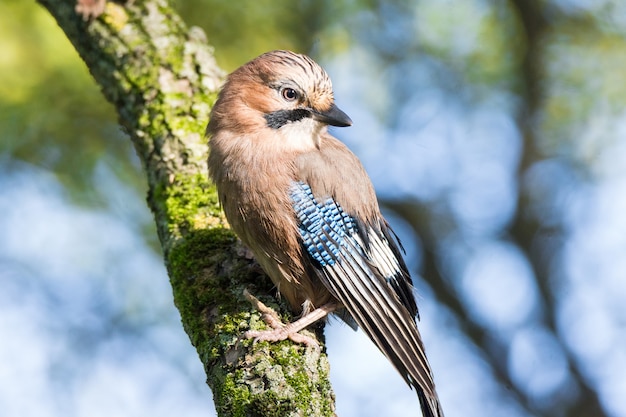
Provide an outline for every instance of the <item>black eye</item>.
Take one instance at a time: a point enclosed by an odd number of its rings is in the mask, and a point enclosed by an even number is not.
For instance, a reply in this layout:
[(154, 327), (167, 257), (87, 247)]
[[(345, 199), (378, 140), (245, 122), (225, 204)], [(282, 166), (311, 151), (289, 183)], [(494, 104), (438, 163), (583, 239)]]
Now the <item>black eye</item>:
[(281, 92), (283, 98), (287, 101), (293, 101), (297, 99), (298, 98), (298, 94), (294, 89), (290, 88), (283, 88)]

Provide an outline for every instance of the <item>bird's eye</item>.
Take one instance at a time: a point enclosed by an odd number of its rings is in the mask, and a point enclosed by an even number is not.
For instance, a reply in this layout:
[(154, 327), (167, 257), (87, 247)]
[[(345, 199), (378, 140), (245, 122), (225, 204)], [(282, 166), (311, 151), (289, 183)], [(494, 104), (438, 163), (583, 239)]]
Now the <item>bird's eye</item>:
[(294, 89), (290, 88), (284, 88), (281, 93), (283, 98), (288, 101), (293, 101), (297, 99), (298, 98), (298, 94)]

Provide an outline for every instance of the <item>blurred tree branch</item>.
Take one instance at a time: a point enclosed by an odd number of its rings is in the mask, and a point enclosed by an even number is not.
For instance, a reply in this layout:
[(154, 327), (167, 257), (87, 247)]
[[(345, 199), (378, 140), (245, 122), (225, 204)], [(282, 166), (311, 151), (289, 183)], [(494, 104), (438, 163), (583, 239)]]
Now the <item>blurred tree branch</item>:
[[(453, 231), (456, 226), (448, 214), (415, 200), (389, 200), (381, 202), (408, 222), (414, 231), (421, 239), (424, 249), (421, 273), (433, 288), (438, 300), (454, 314), (461, 326), (463, 332), (482, 353), (491, 366), (494, 376), (522, 408), (532, 415), (579, 417), (577, 416), (605, 416), (597, 393), (584, 377), (571, 351), (563, 342), (557, 326), (557, 301), (553, 293), (550, 270), (559, 254), (560, 243), (565, 239), (564, 231), (545, 227), (540, 219), (532, 216), (528, 191), (524, 186), (524, 178), (528, 169), (544, 158), (537, 146), (536, 122), (542, 106), (543, 78), (546, 36), (550, 26), (546, 4), (533, 0), (513, 0), (511, 9), (517, 16), (523, 32), (525, 49), (522, 56), (522, 64), (518, 73), (520, 104), (516, 121), (523, 136), (523, 147), (517, 180), (520, 187), (515, 215), (502, 238), (513, 242), (524, 254), (533, 270), (540, 296), (541, 321), (560, 343), (569, 365), (569, 380), (571, 389), (566, 398), (555, 399), (551, 407), (538, 408), (530, 397), (514, 383), (509, 366), (507, 345), (510, 341), (504, 340), (483, 325), (472, 320), (472, 314), (461, 301), (457, 290), (450, 284), (450, 280), (440, 268), (442, 230)], [(436, 233), (433, 227), (436, 223), (438, 227)]]
[[(535, 0), (512, 0), (525, 32), (527, 46), (524, 58), (521, 77), (523, 81), (524, 101), (519, 114), (518, 123), (524, 138), (524, 149), (519, 170), (519, 178), (520, 190), (516, 214), (512, 222), (510, 230), (511, 237), (527, 256), (533, 269), (544, 306), (545, 316), (543, 320), (559, 341), (556, 314), (556, 300), (551, 287), (550, 269), (554, 258), (558, 257), (559, 244), (554, 242), (562, 242), (565, 238), (563, 230), (548, 229), (541, 224), (541, 220), (530, 216), (528, 191), (524, 186), (524, 175), (531, 166), (543, 158), (537, 147), (536, 122), (542, 103), (542, 70), (544, 66), (543, 60), (548, 59), (545, 55), (545, 37), (548, 31), (548, 20), (546, 6)], [(565, 411), (561, 406), (558, 412), (565, 416), (601, 416), (605, 415), (595, 390), (591, 388), (583, 376), (571, 352), (565, 344), (561, 343), (563, 350), (566, 354), (572, 380), (580, 392)]]
[[(167, 0), (134, 1), (124, 5), (107, 1), (102, 16), (86, 22), (75, 11), (76, 2), (69, 0), (38, 0), (55, 18), (86, 64), (107, 100), (115, 106), (121, 126), (129, 135), (146, 172), (149, 187), (148, 204), (153, 212), (176, 302), (184, 326), (204, 365), (219, 415), (292, 416), (334, 416), (334, 396), (328, 380), (329, 364), (323, 351), (295, 345), (288, 341), (272, 344), (240, 340), (239, 335), (250, 326), (264, 326), (259, 316), (242, 297), (243, 288), (254, 285), (255, 295), (272, 294), (272, 286), (254, 263), (244, 257), (233, 234), (229, 231), (220, 211), (214, 189), (206, 177), (206, 144), (204, 129), (223, 76), (200, 29), (186, 27)], [(285, 307), (276, 305), (272, 295), (262, 299), (288, 317)], [(322, 330), (318, 327), (316, 336), (323, 342)]]

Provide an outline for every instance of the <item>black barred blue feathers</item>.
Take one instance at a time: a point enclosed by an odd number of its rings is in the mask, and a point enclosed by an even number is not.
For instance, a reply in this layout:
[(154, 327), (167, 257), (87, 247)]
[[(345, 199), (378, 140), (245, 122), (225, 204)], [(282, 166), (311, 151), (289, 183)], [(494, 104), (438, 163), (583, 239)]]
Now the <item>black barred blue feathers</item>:
[(342, 250), (349, 250), (346, 241), (357, 233), (356, 225), (353, 219), (343, 211), (341, 207), (337, 205), (335, 201), (329, 198), (322, 204), (318, 203), (313, 196), (310, 186), (299, 181), (293, 183), (290, 193), (296, 215), (299, 221), (299, 228), (304, 247), (314, 260), (321, 266), (333, 265), (337, 261)]

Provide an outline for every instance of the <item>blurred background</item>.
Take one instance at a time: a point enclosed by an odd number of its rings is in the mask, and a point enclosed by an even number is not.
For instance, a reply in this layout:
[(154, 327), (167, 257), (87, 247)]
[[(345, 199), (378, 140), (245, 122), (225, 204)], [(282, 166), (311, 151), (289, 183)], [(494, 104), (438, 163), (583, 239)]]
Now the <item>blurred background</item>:
[[(188, 24), (204, 27), (221, 67), (229, 71), (267, 50), (282, 48), (310, 54), (327, 69), (333, 80), (338, 105), (353, 118), (354, 127), (333, 130), (361, 158), (375, 185), (385, 213), (406, 248), (422, 318), (420, 324), (446, 416), (626, 416), (626, 2), (615, 0), (445, 0), (259, 1), (179, 0), (176, 6)], [(81, 60), (50, 16), (33, 2), (5, 0), (0, 3), (0, 373), (0, 416), (215, 416), (202, 367), (181, 326), (162, 261), (152, 217), (145, 204), (146, 182), (129, 140), (119, 128), (114, 109), (103, 98)], [(326, 329), (339, 417), (419, 416), (418, 399), (366, 337), (335, 321)]]

